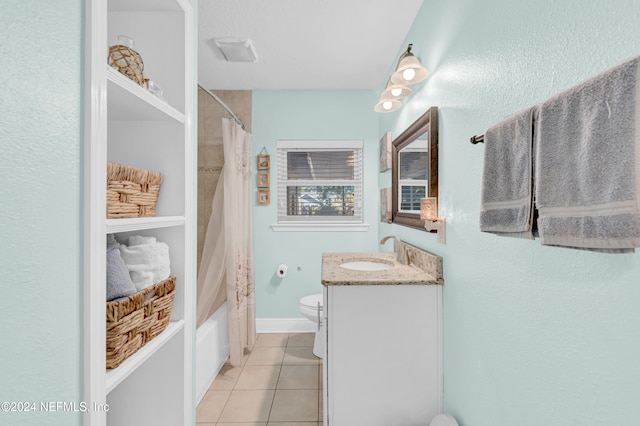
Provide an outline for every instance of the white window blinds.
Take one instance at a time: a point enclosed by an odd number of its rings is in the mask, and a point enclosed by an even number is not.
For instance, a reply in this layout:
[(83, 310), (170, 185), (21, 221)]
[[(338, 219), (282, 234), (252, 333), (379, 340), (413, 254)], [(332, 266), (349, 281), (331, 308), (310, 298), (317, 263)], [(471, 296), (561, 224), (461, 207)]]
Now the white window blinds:
[(362, 141), (277, 141), (278, 174), (278, 223), (304, 222), (311, 223), (362, 223)]

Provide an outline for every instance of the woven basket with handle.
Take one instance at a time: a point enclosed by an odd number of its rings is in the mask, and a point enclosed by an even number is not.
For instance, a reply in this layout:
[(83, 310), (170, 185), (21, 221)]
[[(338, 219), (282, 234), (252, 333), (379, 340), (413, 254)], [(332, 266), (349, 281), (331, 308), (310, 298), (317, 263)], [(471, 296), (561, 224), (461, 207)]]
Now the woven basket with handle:
[(123, 299), (106, 303), (106, 369), (112, 369), (117, 367), (165, 329), (169, 322), (175, 294), (176, 277), (172, 274), (170, 277)]

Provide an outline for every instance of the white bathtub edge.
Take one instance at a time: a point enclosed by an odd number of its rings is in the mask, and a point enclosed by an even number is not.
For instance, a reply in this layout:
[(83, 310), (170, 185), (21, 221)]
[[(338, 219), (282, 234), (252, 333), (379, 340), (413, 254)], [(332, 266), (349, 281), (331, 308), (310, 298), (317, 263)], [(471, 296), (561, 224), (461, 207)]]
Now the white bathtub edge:
[(203, 398), (228, 358), (230, 353), (228, 329), (227, 304), (225, 303), (196, 330), (196, 370), (195, 374), (196, 392), (196, 407)]
[(304, 318), (256, 318), (256, 333), (297, 333), (316, 332), (316, 324)]

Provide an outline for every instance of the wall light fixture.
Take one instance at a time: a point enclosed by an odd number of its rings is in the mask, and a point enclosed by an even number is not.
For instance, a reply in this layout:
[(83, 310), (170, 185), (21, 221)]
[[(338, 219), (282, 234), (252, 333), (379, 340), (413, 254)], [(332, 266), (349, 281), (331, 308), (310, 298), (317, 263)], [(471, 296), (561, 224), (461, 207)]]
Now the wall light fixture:
[(383, 113), (384, 112), (391, 112), (397, 110), (403, 106), (401, 101), (383, 93), (374, 108), (374, 111)]
[(395, 70), (391, 77), (391, 81), (394, 83), (404, 85), (411, 85), (423, 81), (428, 75), (428, 70), (422, 66), (419, 60), (411, 51), (413, 45), (409, 44), (406, 52), (402, 54)]
[(389, 79), (387, 85), (374, 109), (377, 112), (391, 112), (400, 109), (402, 105), (401, 99), (409, 96), (413, 91), (407, 86), (425, 80), (428, 75), (427, 69), (422, 66), (418, 58), (410, 52), (413, 45), (409, 44), (407, 50), (401, 55), (395, 70)]
[(408, 96), (412, 93), (411, 89), (405, 85), (393, 83), (390, 78), (385, 89), (382, 93), (382, 96), (387, 96), (396, 99), (400, 99), (404, 98)]

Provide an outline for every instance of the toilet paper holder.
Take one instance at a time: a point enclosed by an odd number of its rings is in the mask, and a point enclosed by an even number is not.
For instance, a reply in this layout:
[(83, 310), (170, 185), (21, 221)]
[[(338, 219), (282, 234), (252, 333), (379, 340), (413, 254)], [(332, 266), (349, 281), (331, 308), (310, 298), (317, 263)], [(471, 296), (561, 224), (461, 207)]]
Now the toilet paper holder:
[(280, 264), (277, 269), (276, 273), (279, 278), (283, 278), (286, 277), (288, 266), (285, 264)]

